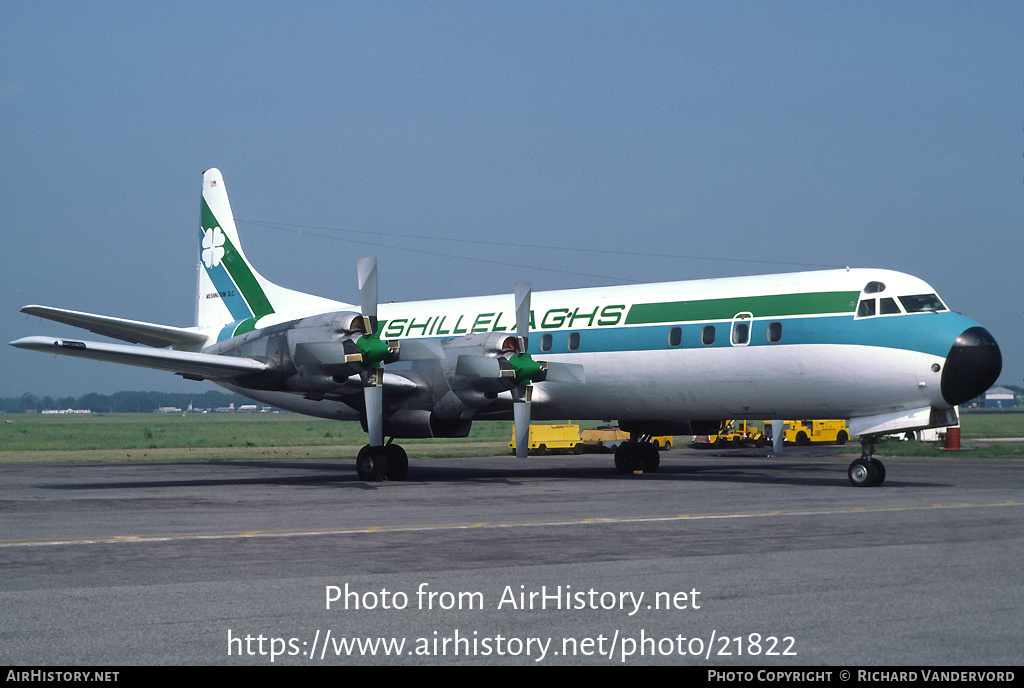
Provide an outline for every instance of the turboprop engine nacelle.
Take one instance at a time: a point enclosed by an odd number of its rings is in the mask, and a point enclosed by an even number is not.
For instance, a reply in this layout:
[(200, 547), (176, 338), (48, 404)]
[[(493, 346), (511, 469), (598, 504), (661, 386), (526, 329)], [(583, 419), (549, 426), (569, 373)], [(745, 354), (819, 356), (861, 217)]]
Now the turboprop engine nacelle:
[(359, 313), (343, 311), (313, 316), (296, 321), (286, 332), (287, 355), (294, 373), (284, 384), (291, 390), (319, 393), (343, 392), (361, 388), (358, 380), (349, 380), (365, 369), (352, 359), (360, 352), (354, 341), (363, 333), (363, 319)]
[[(445, 354), (442, 364), (445, 376), (451, 389), (470, 405), (477, 406), (493, 401), (496, 394), (511, 389), (514, 371), (507, 358), (516, 352), (516, 337), (507, 333), (490, 333), (463, 336), (443, 343)], [(485, 397), (483, 403), (477, 400), (481, 396)]]
[(512, 370), (505, 356), (513, 350), (515, 337), (501, 333), (474, 334), (439, 341), (441, 353), (432, 369), (431, 386), (435, 392), (432, 407), (434, 423), (471, 420), (482, 407), (503, 403), (498, 397), (499, 393), (509, 391), (512, 377), (502, 376), (502, 370)]

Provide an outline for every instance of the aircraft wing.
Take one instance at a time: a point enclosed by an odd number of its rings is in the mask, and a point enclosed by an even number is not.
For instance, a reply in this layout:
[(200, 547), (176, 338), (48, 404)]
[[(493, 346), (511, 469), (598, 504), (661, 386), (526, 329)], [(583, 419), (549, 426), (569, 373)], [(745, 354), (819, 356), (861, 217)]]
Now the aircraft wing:
[(250, 358), (163, 349), (154, 349), (146, 347), (63, 339), (41, 336), (30, 336), (10, 342), (11, 346), (23, 349), (171, 371), (192, 378), (230, 381), (242, 376), (268, 372), (272, 369), (270, 364)]
[(207, 336), (192, 328), (183, 328), (168, 326), (39, 305), (29, 305), (22, 308), (21, 312), (62, 323), (89, 330), (94, 333), (133, 343), (159, 348), (171, 347), (188, 351), (196, 351), (207, 345)]

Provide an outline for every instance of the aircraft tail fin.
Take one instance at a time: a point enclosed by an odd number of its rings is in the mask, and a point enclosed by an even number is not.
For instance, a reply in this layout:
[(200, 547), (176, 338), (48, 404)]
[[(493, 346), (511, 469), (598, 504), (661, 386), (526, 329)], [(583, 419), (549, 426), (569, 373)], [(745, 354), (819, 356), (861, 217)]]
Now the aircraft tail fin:
[(346, 305), (327, 299), (280, 287), (263, 277), (251, 264), (243, 252), (222, 176), (218, 169), (212, 168), (204, 172), (201, 209), (200, 244), (199, 249), (196, 322), (200, 330), (221, 330), (222, 338), (254, 329), (258, 320), (267, 315), (292, 311), (324, 310)]

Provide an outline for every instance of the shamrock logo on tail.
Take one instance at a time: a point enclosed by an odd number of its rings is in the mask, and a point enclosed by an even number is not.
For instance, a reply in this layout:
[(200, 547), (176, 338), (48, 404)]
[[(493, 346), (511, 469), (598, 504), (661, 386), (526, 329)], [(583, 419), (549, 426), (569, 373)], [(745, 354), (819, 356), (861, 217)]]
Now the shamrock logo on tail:
[(211, 268), (220, 264), (225, 252), (224, 246), (225, 242), (225, 236), (222, 229), (218, 226), (211, 229), (204, 230), (204, 235), (202, 243), (202, 261), (207, 268)]

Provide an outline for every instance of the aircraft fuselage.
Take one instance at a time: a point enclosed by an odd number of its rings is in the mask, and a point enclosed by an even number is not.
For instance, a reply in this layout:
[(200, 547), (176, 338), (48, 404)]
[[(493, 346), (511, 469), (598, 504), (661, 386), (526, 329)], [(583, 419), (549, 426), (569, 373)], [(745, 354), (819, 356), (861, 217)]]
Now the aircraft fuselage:
[[(926, 408), (944, 410), (980, 394), (992, 383), (982, 374), (974, 385), (946, 367), (969, 365), (991, 373), (1001, 359), (993, 340), (973, 344), (972, 364), (947, 360), (958, 338), (979, 324), (946, 308), (930, 286), (915, 277), (892, 271), (857, 269), (534, 293), (528, 351), (536, 358), (581, 364), (587, 373), (584, 385), (543, 382), (534, 385), (534, 419), (616, 419), (621, 421), (675, 423), (719, 420), (821, 417), (850, 418), (881, 415)], [(490, 336), (496, 343), (515, 328), (513, 305), (508, 295), (380, 305), (379, 329), (386, 340), (412, 338), (435, 341), (439, 347), (479, 339), (483, 355), (500, 355), (500, 347), (487, 350), (483, 343)], [(385, 379), (385, 403), (391, 411), (414, 408), (435, 413), (439, 419), (510, 419), (511, 396), (482, 391), (467, 404), (456, 401), (477, 393), (440, 361), (415, 361), (388, 375), (391, 381), (405, 380), (392, 396)], [(281, 379), (297, 374), (302, 366), (289, 359), (286, 338), (296, 325), (285, 313), (264, 318), (271, 326), (222, 341), (206, 350), (216, 353), (265, 356), (276, 362)], [(359, 419), (361, 411), (342, 388), (328, 383), (325, 396), (310, 400), (285, 389), (236, 389), (245, 394), (280, 407), (330, 418)], [(911, 311), (921, 305), (911, 299), (931, 295), (930, 309)], [(355, 307), (339, 304), (339, 313), (354, 313)], [(416, 386), (430, 393), (411, 393)]]

